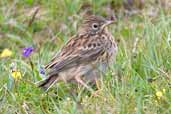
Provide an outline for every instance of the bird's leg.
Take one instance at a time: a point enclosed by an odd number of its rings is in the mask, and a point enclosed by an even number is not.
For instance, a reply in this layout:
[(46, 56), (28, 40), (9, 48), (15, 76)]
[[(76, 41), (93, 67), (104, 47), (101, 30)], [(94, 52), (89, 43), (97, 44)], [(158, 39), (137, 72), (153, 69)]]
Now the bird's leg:
[(98, 89), (91, 94), (94, 96), (100, 96), (98, 95), (100, 91), (99, 80), (96, 78), (94, 79), (95, 85), (97, 88)]
[(97, 91), (100, 90), (99, 81), (96, 77), (95, 79), (95, 83), (97, 88)]
[(85, 83), (80, 77), (81, 76), (77, 76), (76, 75), (75, 80), (86, 88), (91, 92), (93, 93), (95, 91)]

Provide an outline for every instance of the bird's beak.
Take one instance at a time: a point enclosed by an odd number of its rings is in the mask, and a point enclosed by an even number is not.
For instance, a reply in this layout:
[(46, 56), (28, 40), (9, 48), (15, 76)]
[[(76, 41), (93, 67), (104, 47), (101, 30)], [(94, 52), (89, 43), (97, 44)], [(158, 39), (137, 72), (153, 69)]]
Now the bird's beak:
[(113, 20), (107, 20), (103, 26), (102, 25), (102, 29), (103, 29), (109, 25), (113, 24), (115, 21)]
[(114, 23), (114, 20), (107, 20), (105, 26), (107, 26)]

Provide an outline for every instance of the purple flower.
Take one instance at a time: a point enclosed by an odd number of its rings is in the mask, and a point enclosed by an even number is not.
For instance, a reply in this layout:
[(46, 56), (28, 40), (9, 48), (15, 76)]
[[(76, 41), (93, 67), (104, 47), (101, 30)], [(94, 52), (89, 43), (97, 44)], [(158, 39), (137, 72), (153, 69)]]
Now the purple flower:
[(45, 71), (43, 67), (40, 67), (39, 72), (40, 74), (45, 75)]
[(22, 54), (24, 57), (28, 57), (33, 51), (33, 47), (29, 46), (31, 47), (26, 47), (22, 49)]

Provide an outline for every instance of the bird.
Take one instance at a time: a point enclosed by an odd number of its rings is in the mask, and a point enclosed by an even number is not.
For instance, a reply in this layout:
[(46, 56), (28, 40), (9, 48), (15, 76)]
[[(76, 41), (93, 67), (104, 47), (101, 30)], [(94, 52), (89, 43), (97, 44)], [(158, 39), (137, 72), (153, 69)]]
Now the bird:
[(115, 22), (113, 19), (108, 19), (101, 16), (93, 15), (89, 15), (83, 19), (83, 21), (78, 28), (77, 33), (68, 40), (56, 55), (52, 58), (50, 62), (44, 66), (45, 70), (49, 72), (47, 72), (47, 77), (39, 82), (37, 86), (47, 91), (56, 83), (60, 81), (63, 81), (67, 83), (67, 82), (74, 81), (91, 91), (91, 87), (89, 87), (88, 82), (93, 83), (100, 78), (101, 75), (106, 72), (110, 65), (114, 63), (115, 61), (116, 55), (118, 48), (114, 38), (112, 34), (108, 29), (108, 26)]

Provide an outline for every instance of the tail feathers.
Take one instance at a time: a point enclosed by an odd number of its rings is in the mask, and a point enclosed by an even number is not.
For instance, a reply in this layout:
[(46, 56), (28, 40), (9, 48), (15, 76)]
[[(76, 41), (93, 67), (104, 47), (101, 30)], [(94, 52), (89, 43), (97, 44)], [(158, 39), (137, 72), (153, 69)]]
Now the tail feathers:
[(57, 75), (53, 75), (46, 78), (47, 79), (41, 80), (41, 81), (37, 83), (38, 87), (39, 87), (45, 90), (46, 91), (50, 90), (48, 89), (50, 88), (56, 83), (58, 76)]

